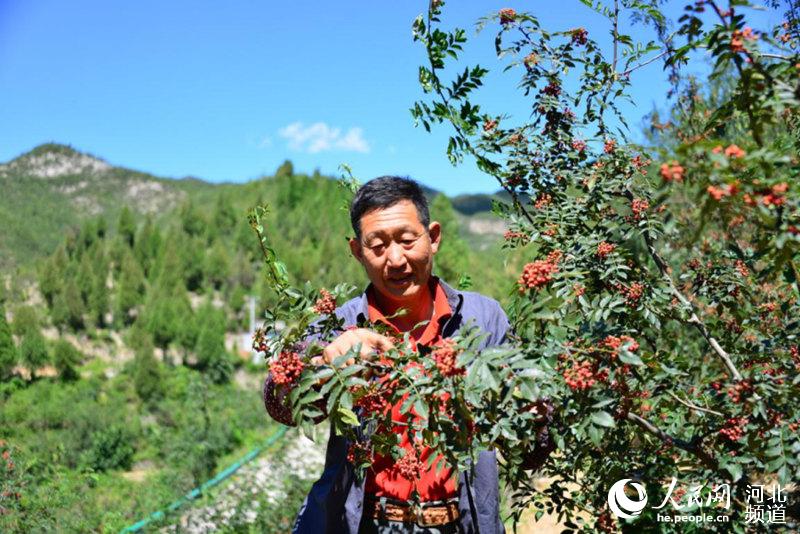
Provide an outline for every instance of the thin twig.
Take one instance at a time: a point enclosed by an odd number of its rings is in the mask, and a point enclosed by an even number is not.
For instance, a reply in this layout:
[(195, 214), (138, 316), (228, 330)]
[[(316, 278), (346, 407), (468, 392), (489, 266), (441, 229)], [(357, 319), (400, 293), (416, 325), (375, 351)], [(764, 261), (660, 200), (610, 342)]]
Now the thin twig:
[(782, 60), (792, 62), (790, 61), (794, 61), (792, 57), (784, 56), (779, 54), (763, 53), (759, 53), (758, 55), (762, 57)]
[(618, 0), (614, 0), (613, 28), (612, 30), (613, 42), (613, 47), (611, 71), (611, 78), (604, 94), (602, 100), (605, 103), (613, 87), (614, 81), (617, 79), (618, 75), (616, 71), (618, 59), (618, 44), (619, 34), (618, 29), (619, 7)]
[(705, 412), (722, 417), (726, 417), (722, 413), (706, 408), (700, 407), (682, 399), (678, 396), (672, 392), (668, 392), (669, 395), (680, 403), (689, 408), (696, 411)]
[(627, 76), (631, 73), (639, 69), (656, 61), (669, 53), (669, 50), (665, 50), (657, 55), (635, 66), (628, 69), (620, 74), (622, 76)]

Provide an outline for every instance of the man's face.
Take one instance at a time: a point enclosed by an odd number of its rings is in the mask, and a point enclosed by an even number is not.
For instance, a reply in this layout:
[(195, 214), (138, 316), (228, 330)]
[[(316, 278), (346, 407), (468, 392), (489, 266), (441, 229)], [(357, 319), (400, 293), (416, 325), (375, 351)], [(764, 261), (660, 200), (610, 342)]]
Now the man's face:
[(413, 202), (409, 200), (403, 200), (387, 208), (368, 211), (360, 218), (361, 238), (350, 239), (351, 252), (365, 268), (368, 277), (381, 296), (397, 303), (413, 303), (427, 287), (431, 275), (434, 255), (438, 249), (441, 237), (441, 229), (439, 223), (431, 222), (427, 228), (420, 222), (417, 210)]

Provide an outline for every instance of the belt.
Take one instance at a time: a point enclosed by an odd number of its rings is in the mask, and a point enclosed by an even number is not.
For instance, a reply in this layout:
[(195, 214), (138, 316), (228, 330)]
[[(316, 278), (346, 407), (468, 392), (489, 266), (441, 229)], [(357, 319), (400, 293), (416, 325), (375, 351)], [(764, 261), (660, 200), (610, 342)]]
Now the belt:
[(365, 499), (365, 505), (364, 512), (373, 518), (406, 523), (413, 523), (421, 527), (428, 527), (445, 525), (459, 519), (458, 498), (445, 501), (436, 501), (424, 503), (417, 503), (409, 501), (399, 501), (367, 495)]

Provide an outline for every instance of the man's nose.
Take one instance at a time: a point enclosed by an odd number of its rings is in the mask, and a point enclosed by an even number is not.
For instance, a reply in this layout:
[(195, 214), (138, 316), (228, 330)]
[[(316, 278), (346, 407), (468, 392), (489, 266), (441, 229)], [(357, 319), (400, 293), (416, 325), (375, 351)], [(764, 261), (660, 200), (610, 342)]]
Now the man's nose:
[(393, 242), (389, 246), (387, 252), (387, 261), (390, 267), (401, 267), (405, 265), (406, 261), (404, 250), (401, 244)]

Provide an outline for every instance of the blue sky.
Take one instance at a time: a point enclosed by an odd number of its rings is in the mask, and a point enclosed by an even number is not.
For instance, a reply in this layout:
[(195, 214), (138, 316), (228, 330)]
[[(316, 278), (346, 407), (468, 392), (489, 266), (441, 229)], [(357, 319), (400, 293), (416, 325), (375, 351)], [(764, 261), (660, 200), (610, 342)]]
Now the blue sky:
[[(284, 159), (292, 159), (296, 170), (337, 175), (339, 163), (348, 163), (361, 180), (384, 174), (407, 175), (450, 194), (496, 190), (496, 184), (468, 163), (454, 169), (443, 155), (448, 132), (443, 126), (431, 134), (414, 127), (408, 109), (421, 95), (417, 80), (417, 66), (424, 60), (422, 47), (411, 40), (411, 22), (426, 6), (425, 2), (230, 0), (224, 3), (193, 0), (114, 2), (95, 0), (0, 0), (0, 161), (6, 161), (46, 141), (66, 143), (120, 165), (167, 177), (195, 176), (211, 181), (244, 181), (274, 172)], [(609, 25), (577, 0), (558, 3), (474, 0), (448, 3), (445, 13), (446, 22), (471, 29), (478, 18), (502, 7), (533, 11), (547, 28), (562, 29), (585, 26), (595, 38), (604, 39)], [(642, 116), (665, 99), (665, 77), (657, 63), (636, 73), (635, 105), (625, 110), (637, 139)], [(515, 79), (493, 72), (500, 85), (482, 91), (478, 99), (489, 111), (525, 114), (524, 100), (513, 92)], [(483, 34), (468, 48), (469, 58), (495, 68), (491, 31)]]

